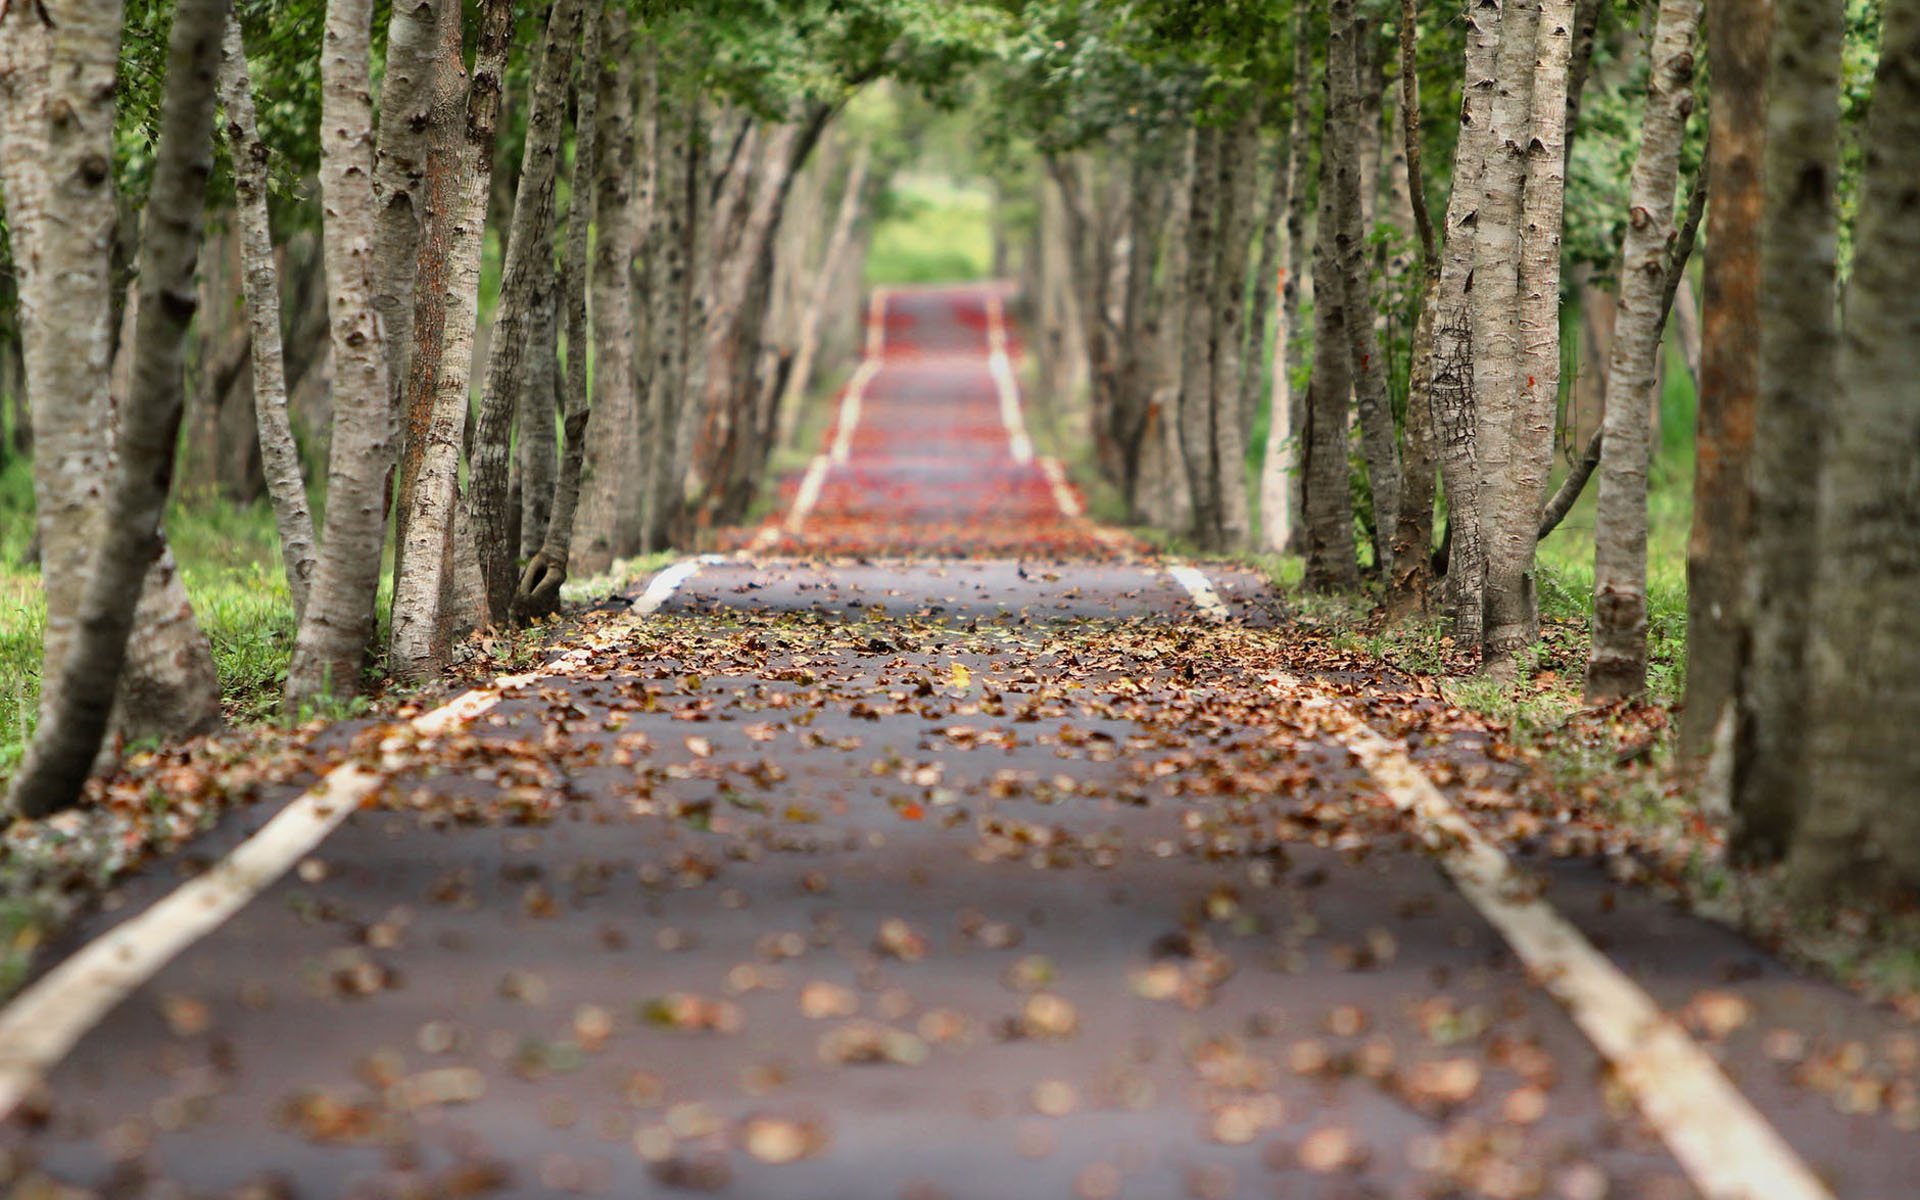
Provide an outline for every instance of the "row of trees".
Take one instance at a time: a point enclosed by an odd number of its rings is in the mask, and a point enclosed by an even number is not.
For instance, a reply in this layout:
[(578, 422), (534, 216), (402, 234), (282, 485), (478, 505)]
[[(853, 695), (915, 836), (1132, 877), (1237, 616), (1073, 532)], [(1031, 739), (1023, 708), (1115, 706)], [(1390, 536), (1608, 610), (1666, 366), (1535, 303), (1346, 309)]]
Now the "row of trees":
[[(1477, 0), (1433, 10), (1329, 0), (1315, 7), (1230, 2), (1197, 9), (1075, 4), (1037, 5), (1030, 52), (1002, 63), (1011, 136), (1033, 138), (1047, 165), (1034, 284), (1054, 388), (1084, 380), (1099, 465), (1133, 513), (1221, 552), (1258, 548), (1303, 554), (1308, 587), (1349, 590), (1371, 576), (1393, 617), (1439, 612), (1490, 673), (1512, 673), (1539, 637), (1536, 550), (1595, 478), (1595, 584), (1586, 694), (1599, 703), (1643, 694), (1648, 678), (1647, 509), (1664, 335), (1677, 309), (1699, 387), (1685, 751), (1728, 750), (1737, 849), (1761, 861), (1785, 858), (1810, 889), (1920, 885), (1919, 763), (1910, 734), (1920, 707), (1910, 580), (1920, 529), (1920, 405), (1910, 371), (1913, 299), (1880, 290), (1915, 268), (1912, 1), (1732, 0), (1704, 15), (1699, 0), (1669, 0), (1635, 9), (1594, 0)], [(1548, 485), (1581, 407), (1562, 362), (1584, 360), (1604, 413), (1557, 488)], [(1592, 125), (1630, 148), (1616, 180), (1575, 168), (1575, 136)], [(1594, 309), (1603, 283), (1611, 336), (1562, 345), (1581, 308)], [(1688, 262), (1703, 242), (1704, 329), (1696, 325)], [(1857, 263), (1840, 304), (1841, 245)], [(1589, 90), (1604, 106), (1580, 120)]]
[[(762, 5), (403, 0), (377, 29), (372, 0), (283, 5), (46, 0), (0, 18), (0, 162), (33, 443), (38, 549), (49, 604), (40, 721), (10, 797), (17, 811), (37, 816), (73, 802), (107, 735), (180, 737), (219, 719), (215, 667), (159, 525), (182, 439), (184, 345), (197, 345), (198, 412), (218, 411), (244, 375), (257, 425), (237, 468), (214, 467), (219, 483), (256, 474), (274, 509), (298, 630), (284, 692), (288, 711), (360, 690), (377, 656), (402, 681), (436, 676), (461, 633), (551, 613), (569, 573), (694, 538), (745, 513), (790, 401), (812, 372), (830, 301), (842, 296), (876, 175), (857, 128), (831, 129), (861, 87), (889, 78), (936, 88), (1002, 27), (991, 8), (883, 0)], [(391, 545), (390, 637), (382, 645), (377, 608)], [(498, 291), (484, 285), (489, 238), (501, 255)], [(199, 262), (208, 207), (217, 222), (205, 270)]]

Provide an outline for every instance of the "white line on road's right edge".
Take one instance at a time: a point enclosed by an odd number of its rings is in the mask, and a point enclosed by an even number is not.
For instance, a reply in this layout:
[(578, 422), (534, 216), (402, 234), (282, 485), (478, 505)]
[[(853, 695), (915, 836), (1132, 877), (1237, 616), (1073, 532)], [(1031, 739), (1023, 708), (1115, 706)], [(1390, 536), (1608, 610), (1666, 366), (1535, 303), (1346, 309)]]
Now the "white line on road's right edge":
[[(388, 772), (400, 766), (407, 739), (392, 736), (382, 743), (379, 768), (351, 762), (334, 768), (205, 873), (180, 886), (146, 910), (87, 943), (0, 1010), (0, 1123), (6, 1120), (36, 1085), (101, 1019), (193, 943), (212, 932), (314, 850), (386, 782)], [(593, 649), (583, 646), (557, 657), (536, 673), (500, 678), (487, 688), (473, 689), (405, 724), (416, 734), (435, 737), (494, 708), (504, 693), (592, 659)], [(629, 610), (642, 617), (657, 612), (702, 566), (725, 560), (716, 555), (679, 561), (658, 573)]]
[[(1334, 699), (1311, 692), (1298, 678), (1282, 675), (1271, 680), (1274, 689), (1321, 717), (1326, 728), (1355, 755), (1389, 799), (1409, 817), (1459, 891), (1506, 940), (1534, 980), (1566, 1009), (1696, 1186), (1711, 1200), (1832, 1200), (1831, 1193), (1698, 1044), (1635, 983), (1527, 883), (1503, 852), (1433, 785), (1398, 744), (1385, 738)], [(1203, 574), (1189, 566), (1168, 569), (1213, 620), (1225, 620), (1225, 609)]]

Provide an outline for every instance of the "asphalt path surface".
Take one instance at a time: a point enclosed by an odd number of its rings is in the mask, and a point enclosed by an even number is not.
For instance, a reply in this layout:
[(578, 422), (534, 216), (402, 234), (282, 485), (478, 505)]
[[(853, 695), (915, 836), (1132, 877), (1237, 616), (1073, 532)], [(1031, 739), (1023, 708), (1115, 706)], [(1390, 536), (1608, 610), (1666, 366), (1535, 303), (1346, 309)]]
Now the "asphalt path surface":
[[(588, 619), (593, 652), (500, 690), (482, 714), (434, 734), (390, 738), (370, 799), (223, 922), (133, 985), (21, 1098), (0, 1135), (0, 1175), (18, 1196), (717, 1196), (830, 1200), (1061, 1197), (1677, 1197), (1731, 1193), (1689, 1163), (1563, 1003), (1444, 870), (1353, 748), (1275, 681), (1305, 679), (1396, 740), (1463, 810), (1498, 792), (1512, 770), (1474, 738), (1447, 736), (1430, 693), (1403, 680), (1331, 678), (1294, 656), (1282, 602), (1251, 572), (1204, 566), (1211, 602), (1126, 537), (1098, 528), (1025, 434), (997, 291), (898, 291), (876, 299), (867, 362), (811, 475), (785, 481), (783, 513), (738, 540), (752, 551), (686, 567), (637, 614)], [(1545, 898), (1715, 1061), (1788, 1155), (1839, 1197), (1920, 1195), (1919, 1050), (1907, 1025), (1836, 988), (1798, 976), (1732, 933), (1611, 878), (1600, 864), (1515, 842), (1500, 847), (1545, 886)], [(239, 813), (186, 858), (141, 873), (43, 956), (41, 982), (95, 939), (138, 918), (297, 799), (290, 787)]]

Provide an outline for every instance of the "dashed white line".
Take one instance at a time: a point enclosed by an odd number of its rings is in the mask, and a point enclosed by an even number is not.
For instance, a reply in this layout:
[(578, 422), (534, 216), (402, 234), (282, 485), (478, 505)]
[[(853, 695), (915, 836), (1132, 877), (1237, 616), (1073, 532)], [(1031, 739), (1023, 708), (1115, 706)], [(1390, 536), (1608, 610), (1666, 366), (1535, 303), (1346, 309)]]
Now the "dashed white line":
[[(1332, 698), (1317, 693), (1293, 676), (1274, 677), (1274, 689), (1318, 716), (1326, 730), (1350, 750), (1390, 800), (1406, 814), (1460, 892), (1504, 938), (1536, 982), (1565, 1008), (1696, 1186), (1710, 1200), (1832, 1200), (1830, 1192), (1696, 1042), (1635, 983), (1543, 898), (1489, 839), (1424, 776), (1399, 744), (1389, 741)], [(1228, 614), (1202, 572), (1179, 565), (1168, 569), (1212, 620), (1225, 620)]]
[[(400, 762), (411, 740), (398, 734), (383, 741), (378, 769), (354, 762), (334, 768), (205, 873), (180, 886), (151, 907), (86, 944), (0, 1010), (0, 1123), (6, 1119), (37, 1084), (102, 1018), (192, 944), (220, 926), (316, 848), (352, 813), (374, 796)], [(489, 687), (467, 691), (440, 707), (405, 723), (418, 736), (434, 737), (485, 714), (505, 693), (592, 660), (593, 647), (580, 647), (554, 659), (537, 673), (500, 678)], [(657, 574), (629, 611), (638, 617), (656, 613), (689, 578), (720, 556), (705, 556), (676, 563)], [(600, 632), (598, 643), (620, 636), (619, 623)]]

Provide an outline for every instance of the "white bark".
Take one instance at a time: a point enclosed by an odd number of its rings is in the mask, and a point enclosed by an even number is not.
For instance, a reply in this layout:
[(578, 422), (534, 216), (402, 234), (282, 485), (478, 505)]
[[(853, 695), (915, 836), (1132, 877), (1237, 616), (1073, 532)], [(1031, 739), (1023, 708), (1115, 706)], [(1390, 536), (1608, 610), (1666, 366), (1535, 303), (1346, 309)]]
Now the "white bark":
[(1675, 235), (1675, 192), (1687, 116), (1692, 107), (1693, 38), (1700, 11), (1699, 0), (1662, 0), (1652, 42), (1648, 97), (1639, 150), (1633, 170), (1621, 278), (1608, 371), (1595, 533), (1595, 614), (1586, 688), (1589, 699), (1602, 703), (1641, 692), (1645, 687), (1647, 663), (1647, 488), (1653, 438), (1656, 370), (1664, 325), (1669, 243)]
[(234, 176), (247, 315), (252, 342), (253, 395), (265, 477), (275, 516), (285, 572), (297, 620), (304, 616), (316, 560), (315, 536), (300, 458), (289, 415), (280, 316), (280, 292), (267, 208), (267, 170), (269, 150), (259, 135), (239, 21), (229, 20), (224, 41), (221, 89)]
[(360, 691), (360, 673), (372, 633), (373, 604), (381, 570), (387, 472), (391, 462), (392, 426), (382, 325), (372, 303), (375, 293), (372, 105), (369, 90), (371, 0), (329, 0), (322, 50), (321, 188), (334, 386), (334, 422), (324, 536), (307, 612), (300, 626), (285, 692), (290, 710), (328, 694), (351, 696)]

